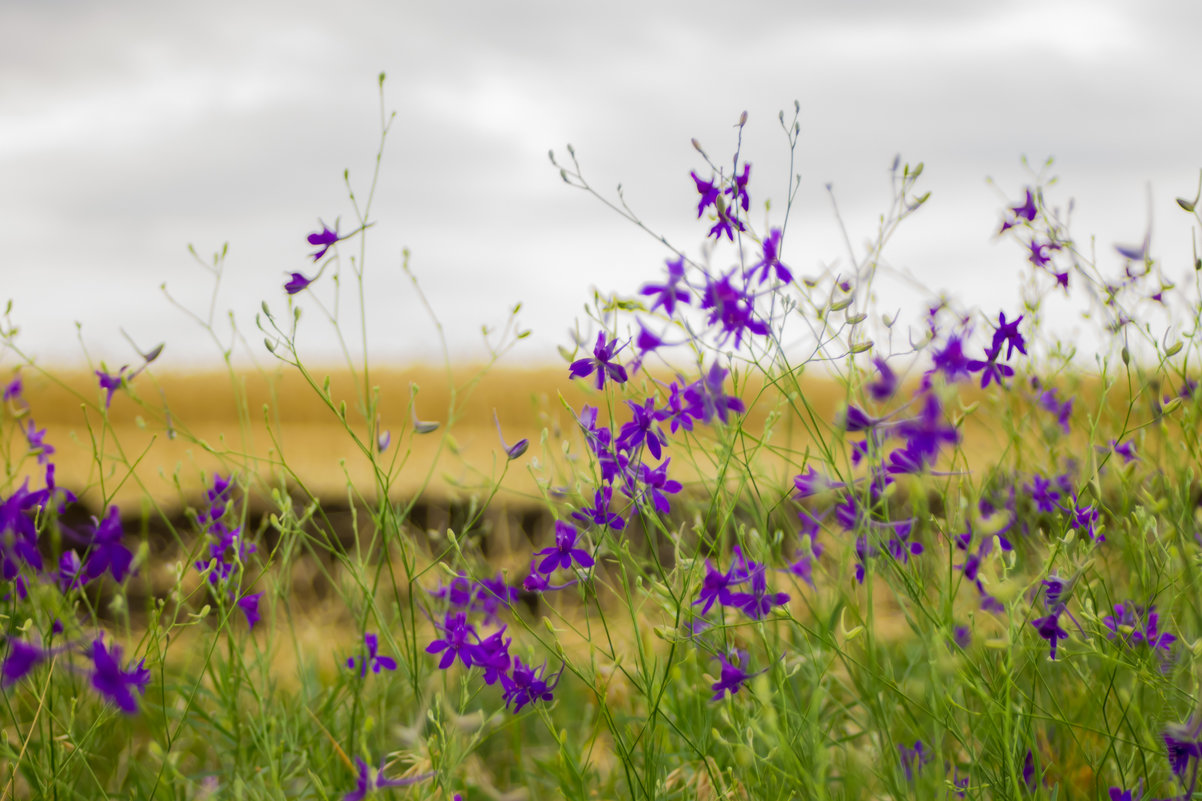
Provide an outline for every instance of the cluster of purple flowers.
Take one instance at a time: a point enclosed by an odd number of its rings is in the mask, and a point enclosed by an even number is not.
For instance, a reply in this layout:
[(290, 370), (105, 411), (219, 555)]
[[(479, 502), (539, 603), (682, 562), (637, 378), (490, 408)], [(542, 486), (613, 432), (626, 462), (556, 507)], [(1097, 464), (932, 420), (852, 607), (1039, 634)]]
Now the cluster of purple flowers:
[(198, 524), (210, 538), (207, 557), (199, 560), (195, 564), (197, 571), (207, 572), (208, 582), (214, 591), (223, 591), (230, 602), (236, 605), (244, 614), (249, 628), (253, 629), (260, 618), (259, 605), (263, 592), (251, 594), (243, 591), (243, 582), (247, 558), (258, 549), (246, 540), (243, 528), (231, 499), (233, 488), (232, 476), (224, 478), (217, 473), (206, 495), (209, 507), (198, 515)]
[[(480, 667), (485, 685), (500, 684), (506, 705), (516, 713), (529, 704), (538, 701), (551, 701), (563, 668), (551, 677), (546, 676), (546, 664), (536, 668), (509, 653), (512, 638), (504, 637), (508, 625), (500, 624), (499, 613), (518, 600), (518, 590), (506, 584), (501, 576), (491, 579), (472, 581), (462, 574), (432, 593), (447, 606), (442, 623), (433, 620), (438, 636), (427, 645), (426, 652), (440, 656), (438, 668), (445, 670), (451, 668), (457, 660), (465, 669)], [(476, 625), (468, 618), (481, 616), (481, 625), (500, 625), (496, 630), (484, 637), (479, 635)], [(578, 558), (570, 546), (566, 546), (569, 560)], [(558, 557), (558, 551), (546, 558)]]
[(122, 648), (115, 643), (108, 648), (99, 637), (86, 646), (81, 645), (44, 648), (16, 639), (8, 639), (8, 652), (0, 666), (0, 685), (6, 689), (29, 674), (41, 664), (59, 653), (70, 652), (84, 656), (91, 662), (88, 669), (68, 665), (72, 670), (86, 670), (92, 687), (101, 697), (117, 706), (122, 712), (132, 715), (138, 711), (138, 702), (134, 690), (143, 695), (150, 680), (150, 673), (142, 660), (127, 669), (122, 666)]

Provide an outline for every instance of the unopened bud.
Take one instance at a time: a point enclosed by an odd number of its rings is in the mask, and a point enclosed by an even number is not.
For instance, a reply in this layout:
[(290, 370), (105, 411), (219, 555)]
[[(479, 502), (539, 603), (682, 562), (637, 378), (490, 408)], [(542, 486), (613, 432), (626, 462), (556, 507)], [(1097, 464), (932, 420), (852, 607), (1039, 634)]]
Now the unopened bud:
[(748, 117), (748, 113), (745, 109), (741, 114), (739, 119), (738, 126), (741, 127), (745, 125), (747, 121)]

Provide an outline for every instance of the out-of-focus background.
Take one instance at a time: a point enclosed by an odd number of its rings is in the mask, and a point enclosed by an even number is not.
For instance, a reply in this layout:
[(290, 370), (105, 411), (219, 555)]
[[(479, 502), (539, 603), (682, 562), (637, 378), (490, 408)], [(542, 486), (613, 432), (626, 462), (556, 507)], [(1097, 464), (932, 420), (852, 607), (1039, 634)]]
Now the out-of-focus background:
[[(0, 218), (4, 247), (0, 300), (11, 298), (21, 347), (45, 364), (135, 363), (122, 329), (143, 349), (166, 342), (158, 369), (185, 371), (218, 366), (218, 348), (159, 288), (204, 317), (213, 281), (185, 250), (190, 242), (205, 259), (229, 242), (226, 272), (213, 306), (225, 331), (228, 309), (250, 345), (235, 348), (235, 360), (266, 359), (252, 319), (264, 298), (281, 310), (289, 271), (313, 272), (305, 236), (324, 222), (352, 223), (342, 170), (362, 199), (369, 181), (379, 132), (377, 73), (387, 72), (386, 106), (397, 113), (384, 161), (367, 258), (369, 348), (380, 365), (440, 361), (431, 321), (399, 267), (404, 246), (445, 330), (454, 362), (481, 360), (481, 325), (499, 326), (517, 301), (530, 336), (507, 358), (510, 364), (553, 364), (591, 290), (631, 292), (658, 275), (667, 254), (662, 245), (561, 180), (546, 156), (571, 141), (591, 182), (611, 197), (616, 184), (645, 223), (694, 255), (709, 226), (698, 219), (690, 169), (709, 174), (690, 138), (725, 164), (734, 149), (738, 114), (749, 112), (742, 153), (752, 165), (753, 220), (764, 220), (763, 199), (775, 201), (769, 220), (781, 221), (790, 157), (777, 114), (800, 102), (801, 139), (793, 169), (803, 177), (783, 258), (801, 274), (850, 263), (825, 186), (832, 183), (854, 247), (871, 234), (888, 201), (888, 169), (895, 155), (927, 165), (922, 181), (933, 197), (885, 251), (889, 265), (990, 314), (1018, 302), (1017, 280), (1029, 267), (1019, 243), (994, 239), (1002, 211), (1033, 179), (1019, 157), (1038, 167), (1051, 155), (1063, 187), (1056, 204), (1075, 196), (1074, 229), (1080, 238), (1095, 232), (1098, 264), (1117, 273), (1123, 265), (1112, 244), (1140, 242), (1147, 228), (1150, 189), (1154, 250), (1169, 279), (1192, 274), (1191, 222), (1172, 199), (1194, 194), (1202, 119), (1194, 40), (1202, 25), (1202, 6), (1182, 2), (849, 3), (490, 3), (213, 3), (168, 6), (135, 0), (104, 2), (6, 3), (0, 13), (6, 40), (0, 56)], [(318, 364), (338, 361), (334, 340), (313, 313), (301, 330), (302, 355)], [(885, 275), (886, 297), (910, 319), (931, 295)]]

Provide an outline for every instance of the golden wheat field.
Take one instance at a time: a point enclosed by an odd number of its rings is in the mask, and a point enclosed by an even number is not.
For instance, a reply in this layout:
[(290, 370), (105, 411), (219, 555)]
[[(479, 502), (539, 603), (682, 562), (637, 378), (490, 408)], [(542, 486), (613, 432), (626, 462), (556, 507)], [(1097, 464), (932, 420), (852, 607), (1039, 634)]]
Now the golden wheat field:
[[(204, 472), (246, 470), (269, 482), (276, 478), (320, 499), (346, 499), (349, 485), (368, 498), (375, 487), (370, 463), (346, 428), (366, 442), (368, 425), (362, 411), (365, 392), (379, 393), (379, 427), (394, 434), (386, 455), (397, 460), (392, 493), (399, 497), (458, 498), (502, 484), (498, 497), (508, 504), (539, 503), (540, 485), (569, 485), (565, 450), (582, 453), (572, 412), (589, 402), (607, 412), (605, 396), (583, 381), (568, 381), (566, 368), (495, 369), (413, 367), (374, 371), (365, 379), (345, 371), (313, 371), (309, 380), (294, 371), (142, 374), (113, 396), (106, 425), (102, 416), (103, 396), (92, 373), (26, 372), (24, 378), (30, 413), (56, 450), (57, 481), (82, 495), (87, 505), (141, 503), (146, 497), (170, 510), (200, 495)], [(837, 420), (848, 399), (845, 385), (826, 376), (803, 374), (787, 388), (743, 383), (737, 390), (749, 408), (731, 457), (755, 467), (761, 476), (780, 478), (783, 488), (806, 461), (806, 449), (816, 447), (812, 431), (819, 430), (827, 442), (841, 442)], [(997, 408), (974, 408), (984, 393), (961, 392), (965, 463), (948, 469), (978, 469), (997, 462), (1003, 455), (1051, 458), (1046, 448), (1016, 447), (1037, 439), (1049, 416), (1035, 409), (1033, 394), (1019, 389), (1005, 398), (1024, 430), (1004, 431)], [(1064, 380), (1062, 394), (1077, 398), (1080, 414), (1124, 414), (1132, 393), (1112, 390), (1103, 399), (1098, 379), (1074, 377)], [(697, 462), (674, 452), (673, 472), (697, 490), (715, 479), (700, 449)], [(504, 471), (505, 457), (494, 421), (494, 411), (507, 442), (530, 439), (529, 453)], [(641, 376), (643, 396), (663, 390), (671, 376)], [(413, 434), (412, 417), (439, 424), (439, 430), (423, 435)], [(629, 411), (620, 403), (608, 411), (621, 420)], [(1063, 447), (1069, 456), (1081, 450), (1071, 437)], [(338, 411), (345, 404), (345, 425)]]

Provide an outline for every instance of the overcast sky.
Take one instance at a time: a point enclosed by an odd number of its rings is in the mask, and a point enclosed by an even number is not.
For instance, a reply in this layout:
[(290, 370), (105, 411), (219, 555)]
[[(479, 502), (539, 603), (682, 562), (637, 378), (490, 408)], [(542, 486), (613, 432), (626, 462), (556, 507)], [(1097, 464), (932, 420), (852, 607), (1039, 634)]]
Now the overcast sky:
[[(437, 360), (432, 325), (399, 268), (404, 246), (458, 358), (480, 357), (480, 325), (502, 323), (513, 304), (522, 300), (521, 324), (534, 332), (508, 363), (551, 361), (594, 287), (629, 293), (658, 276), (667, 253), (661, 245), (561, 179), (546, 157), (571, 142), (591, 183), (610, 197), (620, 181), (632, 209), (679, 248), (696, 254), (708, 226), (698, 219), (690, 169), (709, 174), (689, 141), (695, 136), (715, 159), (730, 160), (740, 112), (749, 112), (743, 145), (753, 202), (785, 200), (790, 154), (776, 115), (800, 102), (801, 139), (795, 168), (803, 180), (783, 256), (801, 274), (847, 259), (824, 185), (831, 183), (856, 245), (872, 232), (889, 199), (888, 169), (895, 155), (924, 164), (928, 205), (905, 225), (885, 253), (890, 264), (995, 315), (1029, 268), (1020, 244), (994, 238), (1006, 202), (1017, 202), (1031, 177), (1019, 160), (1056, 158), (1054, 202), (1076, 198), (1075, 235), (1096, 234), (1100, 264), (1119, 269), (1114, 242), (1139, 242), (1145, 231), (1149, 184), (1155, 216), (1153, 247), (1169, 277), (1182, 277), (1190, 259), (1190, 223), (1172, 198), (1193, 193), (1202, 161), (1202, 107), (1195, 60), (1202, 5), (1182, 2), (877, 2), (651, 3), (427, 2), (261, 3), (41, 2), (11, 0), (0, 11), (0, 219), (5, 241), (0, 299), (12, 297), (20, 345), (45, 362), (78, 363), (82, 357), (74, 320), (92, 357), (115, 366), (135, 358), (119, 328), (145, 348), (165, 340), (164, 365), (181, 368), (216, 364), (217, 351), (197, 325), (165, 299), (159, 285), (196, 312), (207, 315), (211, 280), (186, 251), (191, 242), (203, 257), (230, 243), (217, 310), (232, 310), (253, 349), (263, 354), (253, 317), (263, 299), (282, 311), (288, 272), (312, 272), (306, 235), (339, 217), (347, 230), (354, 218), (341, 179), (345, 168), (357, 193), (365, 194), (379, 133), (378, 72), (386, 72), (386, 107), (395, 112), (368, 242), (369, 335), (378, 360)], [(303, 319), (305, 355), (329, 362), (338, 352), (317, 313)], [(899, 294), (897, 306), (921, 300)]]

